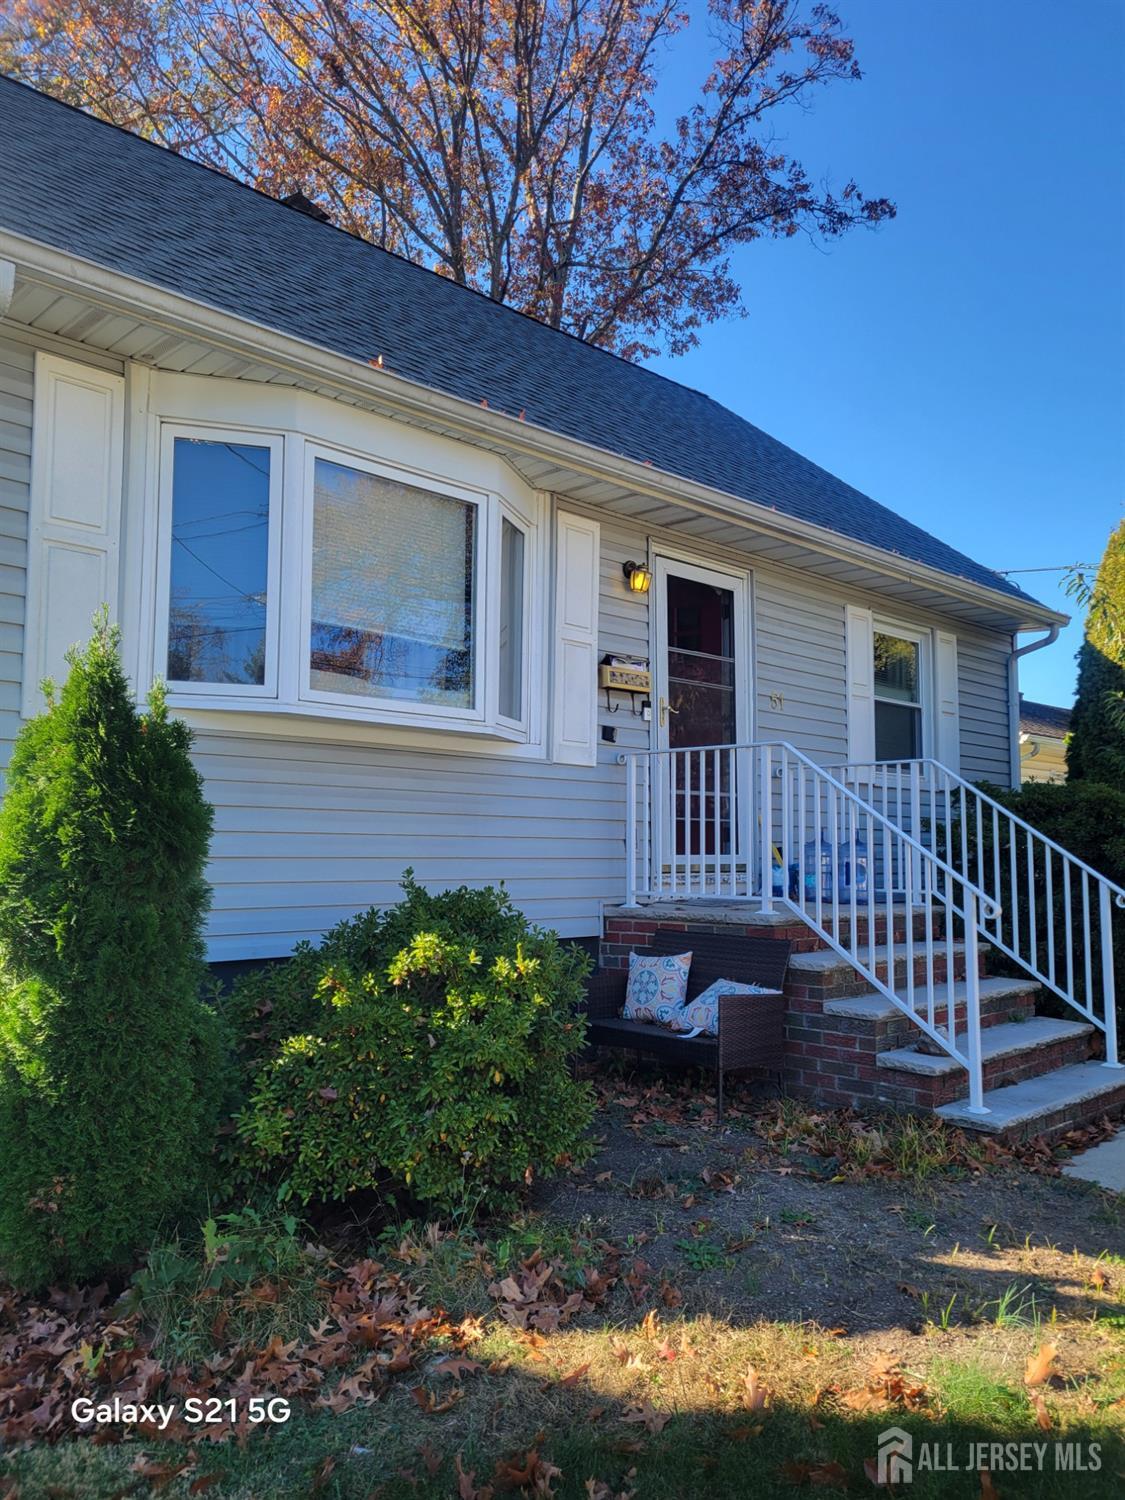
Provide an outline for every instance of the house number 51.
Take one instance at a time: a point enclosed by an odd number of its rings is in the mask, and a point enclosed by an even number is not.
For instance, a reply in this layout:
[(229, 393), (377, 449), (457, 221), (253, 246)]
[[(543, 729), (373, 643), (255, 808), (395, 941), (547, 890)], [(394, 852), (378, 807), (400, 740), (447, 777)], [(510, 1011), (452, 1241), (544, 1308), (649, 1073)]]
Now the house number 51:
[(784, 710), (784, 697), (782, 693), (774, 692), (769, 695), (769, 706), (771, 710), (778, 711)]

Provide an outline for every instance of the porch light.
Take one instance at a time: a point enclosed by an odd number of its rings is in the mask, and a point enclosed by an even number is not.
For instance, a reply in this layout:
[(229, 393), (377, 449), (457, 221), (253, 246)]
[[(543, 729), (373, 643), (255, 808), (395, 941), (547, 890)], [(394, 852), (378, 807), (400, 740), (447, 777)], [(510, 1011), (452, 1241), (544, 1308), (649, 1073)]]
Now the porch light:
[(633, 593), (644, 594), (649, 591), (652, 580), (652, 571), (647, 567), (632, 561), (628, 561), (623, 564), (623, 572), (629, 588)]

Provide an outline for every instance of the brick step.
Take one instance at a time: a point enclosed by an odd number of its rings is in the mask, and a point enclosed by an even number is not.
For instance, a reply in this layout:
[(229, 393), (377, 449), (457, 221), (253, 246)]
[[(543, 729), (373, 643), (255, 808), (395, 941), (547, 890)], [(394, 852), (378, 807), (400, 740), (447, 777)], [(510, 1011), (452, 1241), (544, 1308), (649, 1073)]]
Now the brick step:
[(1116, 1116), (1125, 1110), (1125, 1068), (1109, 1068), (1102, 1062), (1090, 1061), (1067, 1066), (1025, 1081), (985, 1091), (984, 1102), (990, 1113), (979, 1116), (968, 1113), (965, 1099), (945, 1104), (934, 1111), (939, 1117), (959, 1127), (1016, 1140), (1038, 1135), (1054, 1138), (1077, 1126), (1105, 1115)]
[[(1037, 1077), (1069, 1065), (1088, 1061), (1094, 1028), (1091, 1024), (1036, 1016), (1026, 1021), (1003, 1021), (984, 1029), (980, 1040), (985, 1089), (995, 1089)], [(883, 1050), (877, 1055), (876, 1066), (887, 1073), (886, 1081), (880, 1083), (880, 1092), (886, 1096), (888, 1087), (903, 1086), (914, 1106), (929, 1102), (933, 1107), (968, 1096), (968, 1074), (959, 1062), (945, 1053), (933, 1054), (913, 1046)], [(964, 1045), (964, 1033), (959, 1034), (959, 1044)]]
[[(824, 1016), (849, 1033), (870, 1032), (874, 1037), (877, 1052), (917, 1042), (919, 1033), (910, 1017), (879, 991), (867, 991), (860, 995), (827, 1000), (821, 1007)], [(1027, 1019), (1034, 1015), (1041, 986), (1037, 981), (998, 976), (981, 978), (979, 985), (979, 1005), (982, 1027), (987, 1029), (1001, 1024)], [(967, 1007), (967, 986), (962, 979), (954, 983), (952, 997), (955, 1022), (959, 1030), (964, 1027)], [(945, 1026), (950, 999), (949, 985), (934, 985), (935, 1024)], [(916, 988), (915, 1003), (921, 1014), (927, 1014), (924, 991)]]
[[(814, 999), (825, 1000), (869, 993), (870, 983), (854, 966), (852, 960), (826, 948), (791, 954), (785, 990), (794, 999)], [(871, 967), (878, 980), (887, 982), (891, 965), (890, 952), (887, 945), (877, 945), (874, 951), (874, 965), (868, 949), (861, 954), (862, 962)], [(896, 991), (906, 983), (907, 963), (905, 947), (896, 943), (894, 947), (893, 982)], [(948, 946), (943, 943), (933, 951), (935, 981), (941, 983), (947, 979)], [(913, 957), (916, 988), (922, 984), (926, 967), (926, 951), (916, 945)], [(964, 977), (965, 947), (960, 943), (953, 943), (954, 980)]]
[[(943, 939), (945, 928), (944, 910), (936, 906), (929, 909), (919, 906), (911, 909), (909, 915), (904, 907), (892, 907), (891, 927), (896, 943), (904, 942), (908, 924), (916, 942), (925, 942), (928, 928), (936, 941)], [(859, 909), (856, 914), (856, 929), (861, 943), (866, 946), (873, 926), (876, 944), (885, 943), (888, 924), (885, 906), (877, 906), (874, 911)], [(852, 923), (850, 909), (842, 906), (835, 935), (845, 944), (850, 941)], [(832, 930), (832, 906), (825, 904), (822, 913), (822, 925), (828, 930)], [(816, 922), (815, 908), (811, 906), (808, 910), (809, 922)], [(811, 933), (820, 947), (827, 946), (817, 933)]]

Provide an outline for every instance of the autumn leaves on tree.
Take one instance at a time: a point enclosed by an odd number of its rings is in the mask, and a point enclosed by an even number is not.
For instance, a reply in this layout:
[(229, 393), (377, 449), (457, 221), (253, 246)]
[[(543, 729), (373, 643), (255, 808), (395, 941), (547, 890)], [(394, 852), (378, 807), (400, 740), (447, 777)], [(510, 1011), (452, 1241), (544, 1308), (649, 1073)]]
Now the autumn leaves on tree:
[(831, 9), (783, 0), (713, 0), (689, 20), (711, 43), (688, 107), (670, 119), (657, 82), (684, 70), (689, 16), (671, 0), (345, 0), (12, 0), (0, 22), (0, 69), (280, 197), (301, 189), (341, 226), (628, 359), (691, 348), (704, 325), (743, 309), (730, 255), (755, 239), (809, 233), (829, 237), (894, 216), (893, 205), (848, 181), (838, 192), (818, 184), (774, 140), (786, 104), (807, 104), (821, 86), (860, 78), (852, 45)]

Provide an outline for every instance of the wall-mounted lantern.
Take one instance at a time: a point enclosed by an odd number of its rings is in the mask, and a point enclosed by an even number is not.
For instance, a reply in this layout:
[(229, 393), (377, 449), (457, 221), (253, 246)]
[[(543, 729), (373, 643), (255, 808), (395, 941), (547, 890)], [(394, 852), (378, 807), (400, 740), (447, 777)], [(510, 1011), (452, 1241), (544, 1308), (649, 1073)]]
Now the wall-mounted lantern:
[(623, 564), (623, 572), (629, 588), (633, 592), (639, 594), (646, 594), (650, 589), (652, 581), (652, 571), (646, 566), (632, 561), (628, 561)]

